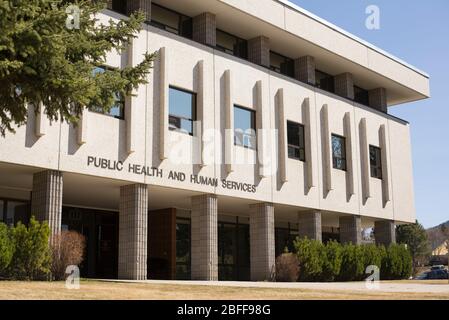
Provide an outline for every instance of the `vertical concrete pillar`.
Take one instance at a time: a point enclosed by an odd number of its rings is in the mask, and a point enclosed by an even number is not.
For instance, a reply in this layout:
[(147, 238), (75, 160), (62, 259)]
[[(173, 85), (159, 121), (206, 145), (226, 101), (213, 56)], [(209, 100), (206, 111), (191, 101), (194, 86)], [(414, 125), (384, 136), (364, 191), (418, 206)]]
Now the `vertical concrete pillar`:
[(362, 230), (361, 223), (361, 216), (350, 215), (352, 216), (343, 216), (339, 218), (340, 238), (340, 243), (351, 243), (357, 245), (361, 244), (361, 228)]
[(250, 257), (251, 281), (259, 281), (270, 280), (275, 264), (275, 245), (274, 212), (274, 208), (273, 204), (265, 203), (261, 203), (250, 206)]
[(203, 44), (208, 45), (215, 47), (216, 45), (216, 17), (213, 13), (205, 12), (193, 18), (193, 40)]
[(119, 245), (118, 268), (118, 273), (119, 279), (140, 280), (146, 280), (147, 276), (147, 250), (148, 190), (147, 186), (143, 184), (134, 184), (120, 187), (120, 194), (119, 217)]
[(336, 94), (349, 99), (353, 100), (355, 96), (354, 93), (354, 86), (353, 77), (351, 73), (344, 73), (336, 76), (335, 77), (334, 83), (335, 87), (335, 92)]
[(113, 8), (113, 0), (107, 0), (107, 7), (105, 8), (112, 10)]
[(385, 88), (375, 88), (377, 89), (370, 90), (368, 94), (369, 94), (369, 106), (377, 110), (387, 113), (387, 92)]
[(381, 245), (388, 246), (393, 243), (396, 243), (395, 226), (394, 221), (384, 220), (380, 220), (382, 221), (376, 221), (374, 226), (375, 240), (377, 245)]
[(295, 74), (295, 78), (300, 81), (303, 82), (307, 83), (311, 85), (315, 85), (316, 83), (315, 65), (315, 61), (314, 57), (310, 56), (304, 56), (295, 60), (294, 65)]
[(140, 11), (144, 13), (146, 22), (147, 21), (151, 21), (151, 4), (152, 0), (127, 0), (126, 2), (126, 6), (127, 14), (129, 15), (137, 11)]
[(248, 59), (249, 61), (266, 67), (270, 67), (270, 45), (269, 38), (263, 36), (259, 36), (248, 41)]
[(300, 212), (298, 215), (298, 222), (299, 226), (298, 233), (300, 238), (306, 238), (322, 242), (322, 229), (321, 212), (308, 212), (304, 213)]
[(218, 223), (217, 219), (218, 213), (218, 203), (216, 195), (203, 195), (192, 197), (191, 202), (192, 209), (191, 214), (191, 272), (192, 280), (203, 280), (214, 281), (218, 280)]
[(63, 172), (52, 170), (41, 171), (33, 175), (33, 186), (31, 204), (31, 215), (34, 215), (37, 220), (42, 222), (47, 220), (52, 235), (59, 233), (61, 230), (62, 208), (63, 182)]

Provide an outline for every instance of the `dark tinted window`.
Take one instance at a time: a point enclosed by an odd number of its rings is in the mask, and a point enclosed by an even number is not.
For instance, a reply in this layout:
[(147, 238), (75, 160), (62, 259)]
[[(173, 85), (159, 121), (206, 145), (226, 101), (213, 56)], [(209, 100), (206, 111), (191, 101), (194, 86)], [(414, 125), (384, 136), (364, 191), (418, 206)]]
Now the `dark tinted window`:
[(368, 91), (359, 87), (355, 86), (354, 87), (354, 101), (364, 105), (368, 105), (369, 103), (369, 96)]
[(330, 92), (334, 93), (335, 92), (334, 81), (334, 77), (321, 71), (317, 70), (316, 71), (316, 85), (317, 87), (327, 91)]
[(296, 159), (301, 161), (305, 161), (305, 153), (304, 130), (304, 126), (295, 122), (287, 121), (287, 126), (288, 148), (288, 156), (292, 159)]
[(370, 165), (371, 177), (375, 178), (382, 179), (382, 172), (381, 153), (381, 149), (377, 147), (373, 146), (369, 146), (370, 152)]
[(196, 109), (196, 94), (183, 90), (171, 87), (169, 89), (169, 129), (173, 131), (178, 131), (192, 135), (193, 135), (193, 122), (195, 121)]
[(183, 37), (192, 38), (193, 28), (192, 18), (185, 15), (179, 13), (175, 11), (161, 6), (154, 3), (152, 3), (151, 8), (151, 25), (152, 25), (165, 30), (169, 32), (183, 36)]
[(270, 67), (272, 70), (290, 77), (294, 77), (294, 60), (292, 59), (272, 51), (270, 53)]
[(247, 60), (247, 41), (221, 30), (217, 29), (216, 32), (216, 47), (220, 50), (227, 53)]
[(333, 134), (332, 135), (332, 147), (333, 167), (336, 169), (343, 170), (345, 171), (347, 167), (346, 166), (346, 149), (345, 138), (341, 136)]

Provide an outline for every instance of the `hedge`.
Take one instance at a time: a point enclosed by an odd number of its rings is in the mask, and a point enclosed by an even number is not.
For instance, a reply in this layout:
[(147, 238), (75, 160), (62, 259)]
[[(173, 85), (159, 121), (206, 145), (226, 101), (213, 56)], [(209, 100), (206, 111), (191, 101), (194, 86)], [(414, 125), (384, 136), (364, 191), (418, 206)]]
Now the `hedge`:
[(412, 261), (410, 253), (404, 245), (391, 244), (387, 249), (384, 246), (368, 245), (341, 244), (331, 240), (326, 245), (318, 241), (306, 239), (297, 239), (294, 243), (295, 252), (299, 262), (299, 281), (329, 282), (334, 281), (362, 281), (367, 278), (366, 269), (369, 265), (374, 265), (380, 268), (380, 276), (382, 280), (391, 280), (406, 279), (410, 277), (412, 270)]

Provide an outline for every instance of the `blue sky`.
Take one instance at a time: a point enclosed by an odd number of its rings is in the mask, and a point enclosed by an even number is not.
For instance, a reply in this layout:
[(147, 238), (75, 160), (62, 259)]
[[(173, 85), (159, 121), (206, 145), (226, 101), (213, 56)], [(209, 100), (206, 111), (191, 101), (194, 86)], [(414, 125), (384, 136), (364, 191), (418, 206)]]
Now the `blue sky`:
[[(342, 0), (338, 1), (324, 0), (290, 0), (301, 7), (398, 57), (430, 74), (432, 99), (396, 106), (390, 109), (390, 113), (411, 122), (414, 174), (415, 200), (418, 220), (427, 228), (449, 220), (449, 64), (449, 0), (412, 1), (408, 0)], [(365, 10), (368, 5), (377, 5), (380, 9), (380, 30), (368, 30), (365, 26), (366, 15)]]

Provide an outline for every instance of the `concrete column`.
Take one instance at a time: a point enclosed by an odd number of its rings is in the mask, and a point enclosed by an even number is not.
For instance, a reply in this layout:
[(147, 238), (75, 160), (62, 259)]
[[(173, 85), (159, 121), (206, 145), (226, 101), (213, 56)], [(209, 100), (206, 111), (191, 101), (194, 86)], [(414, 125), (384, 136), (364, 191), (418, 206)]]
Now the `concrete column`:
[(352, 216), (343, 216), (339, 218), (340, 236), (340, 243), (351, 243), (357, 245), (361, 244), (361, 228), (362, 230), (361, 223), (361, 216), (350, 215)]
[(251, 281), (261, 281), (270, 280), (273, 270), (274, 272), (275, 257), (274, 207), (273, 204), (265, 203), (261, 203), (250, 206), (250, 253), (251, 275)]
[(248, 41), (248, 59), (249, 61), (266, 67), (270, 67), (270, 45), (269, 38), (263, 36), (259, 36)]
[(33, 174), (33, 186), (31, 204), (31, 215), (34, 215), (37, 220), (42, 222), (47, 220), (52, 235), (59, 233), (61, 230), (62, 208), (63, 182), (63, 173), (59, 171), (48, 170)]
[(322, 242), (322, 229), (321, 212), (308, 212), (304, 213), (300, 212), (302, 213), (298, 213), (298, 221), (299, 227), (298, 232), (300, 238), (306, 238)]
[(374, 109), (387, 113), (387, 92), (385, 88), (375, 88), (377, 89), (370, 90), (369, 93), (369, 103), (370, 107), (374, 108)]
[(107, 9), (108, 9), (112, 10), (113, 8), (113, 0), (107, 0)]
[(141, 11), (144, 13), (146, 22), (147, 21), (151, 21), (151, 4), (152, 0), (127, 0), (127, 14), (129, 15), (137, 11)]
[(381, 220), (383, 221), (376, 221), (374, 226), (375, 240), (377, 245), (381, 245), (388, 246), (393, 243), (396, 243), (396, 241), (395, 226), (394, 221), (385, 220)]
[(216, 45), (216, 17), (213, 13), (205, 12), (193, 18), (193, 40), (203, 44), (208, 45), (215, 47)]
[(310, 56), (304, 56), (295, 60), (294, 65), (295, 74), (295, 78), (300, 81), (303, 82), (313, 85), (317, 84), (316, 83), (315, 65), (315, 61), (314, 57)]
[(354, 93), (354, 86), (353, 77), (351, 73), (344, 73), (336, 76), (335, 77), (334, 83), (335, 87), (335, 92), (336, 94), (349, 99), (353, 100), (355, 96)]
[(119, 245), (118, 268), (118, 273), (119, 279), (138, 280), (146, 280), (147, 276), (147, 249), (148, 189), (146, 185), (142, 184), (134, 184), (120, 187), (120, 194), (119, 217)]
[(191, 202), (192, 209), (191, 214), (191, 272), (192, 280), (203, 280), (214, 281), (218, 280), (218, 223), (217, 219), (218, 213), (218, 203), (216, 195), (203, 195), (192, 197)]

